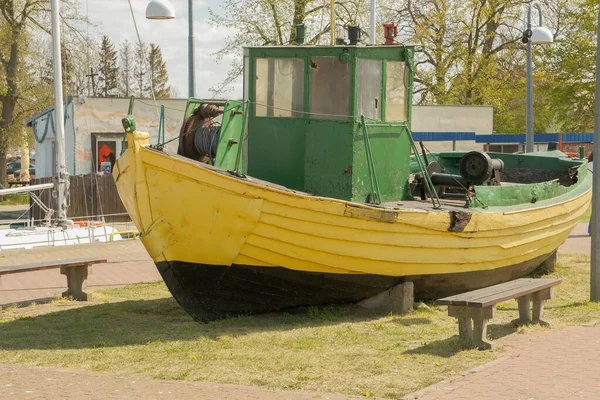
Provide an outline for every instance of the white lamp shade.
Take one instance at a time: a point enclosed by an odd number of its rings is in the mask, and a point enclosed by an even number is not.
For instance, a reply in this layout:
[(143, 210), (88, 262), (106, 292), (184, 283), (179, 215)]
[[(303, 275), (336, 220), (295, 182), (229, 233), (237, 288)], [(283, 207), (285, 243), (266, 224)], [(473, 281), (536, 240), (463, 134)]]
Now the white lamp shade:
[(536, 27), (532, 29), (532, 33), (531, 40), (532, 44), (549, 44), (553, 43), (553, 35), (550, 30), (546, 27)]
[(169, 0), (152, 0), (148, 5), (146, 9), (146, 19), (171, 19), (175, 18), (175, 11), (173, 6)]

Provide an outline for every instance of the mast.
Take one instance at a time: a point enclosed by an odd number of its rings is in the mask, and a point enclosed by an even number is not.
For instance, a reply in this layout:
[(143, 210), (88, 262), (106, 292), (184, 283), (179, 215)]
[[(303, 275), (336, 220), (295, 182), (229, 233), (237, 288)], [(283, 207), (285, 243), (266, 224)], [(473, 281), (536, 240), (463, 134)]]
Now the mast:
[(55, 188), (57, 195), (57, 223), (62, 226), (66, 225), (67, 213), (67, 207), (68, 173), (66, 168), (65, 151), (65, 138), (62, 81), (61, 50), (61, 44), (59, 20), (59, 0), (51, 0), (52, 34), (53, 63), (54, 75), (55, 116), (56, 148), (56, 164), (57, 162)]
[(376, 0), (371, 0), (370, 3), (370, 44), (375, 45), (376, 43)]

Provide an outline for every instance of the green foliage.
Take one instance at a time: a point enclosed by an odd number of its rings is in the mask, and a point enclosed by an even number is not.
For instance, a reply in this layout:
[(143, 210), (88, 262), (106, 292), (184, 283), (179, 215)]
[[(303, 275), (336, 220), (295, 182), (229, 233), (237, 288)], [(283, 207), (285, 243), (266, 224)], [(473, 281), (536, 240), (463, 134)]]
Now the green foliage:
[[(226, 37), (225, 47), (214, 54), (219, 62), (225, 59), (231, 60), (230, 70), (226, 79), (211, 89), (216, 95), (227, 92), (227, 86), (238, 78), (242, 72), (242, 46), (286, 45), (293, 42), (295, 32), (294, 28), (295, 24), (302, 23), (306, 24), (306, 44), (330, 44), (330, 1), (316, 0), (249, 0), (245, 1), (227, 0), (221, 3), (219, 12), (210, 9), (210, 24), (214, 27), (220, 29), (226, 28), (236, 30), (233, 35)], [(348, 25), (358, 25), (362, 27), (363, 38), (369, 36), (365, 30), (368, 25), (368, 1), (335, 0), (335, 25), (339, 30)]]
[(144, 42), (140, 43), (138, 42), (135, 46), (134, 54), (133, 73), (133, 94), (141, 98), (144, 97), (149, 97), (150, 91), (148, 75), (149, 66), (148, 59), (148, 46)]
[(0, 203), (0, 205), (18, 205), (29, 204), (29, 194), (25, 193), (20, 193), (22, 194), (15, 194), (7, 195), (3, 196), (3, 200)]
[(134, 55), (131, 43), (126, 39), (121, 45), (119, 52), (119, 83), (118, 83), (120, 94), (129, 98), (132, 93), (134, 64)]
[(158, 98), (170, 98), (171, 87), (168, 84), (168, 75), (165, 61), (163, 59), (160, 47), (154, 44), (150, 44), (150, 49), (148, 55), (148, 59), (150, 78), (155, 97)]
[(543, 107), (553, 110), (553, 116), (557, 130), (576, 132), (589, 132), (593, 130), (594, 124), (594, 105), (597, 21), (598, 13), (598, 2), (594, 0), (577, 0), (571, 2), (564, 12), (560, 31), (555, 39), (555, 43), (547, 48), (542, 56), (540, 65), (541, 73), (535, 77), (541, 81), (539, 88), (543, 96), (539, 99)]
[(100, 48), (99, 79), (99, 84), (100, 88), (99, 93), (101, 97), (107, 97), (115, 94), (115, 90), (117, 89), (118, 76), (117, 53), (109, 39), (108, 36), (104, 35), (102, 41)]

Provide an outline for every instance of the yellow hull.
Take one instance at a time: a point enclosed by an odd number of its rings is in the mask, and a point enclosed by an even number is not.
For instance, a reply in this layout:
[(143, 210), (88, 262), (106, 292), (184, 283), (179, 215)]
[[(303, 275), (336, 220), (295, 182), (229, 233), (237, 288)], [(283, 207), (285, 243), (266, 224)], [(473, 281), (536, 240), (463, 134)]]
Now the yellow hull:
[(411, 209), (387, 210), (335, 199), (314, 197), (265, 185), (251, 178), (241, 179), (211, 167), (144, 147), (148, 142), (146, 133), (128, 134), (129, 149), (116, 163), (114, 174), (120, 195), (129, 213), (140, 231), (143, 243), (155, 262), (175, 261), (213, 265), (282, 266), (292, 270), (341, 274), (369, 274), (393, 276), (430, 275), (492, 270), (523, 263), (552, 253), (562, 244), (590, 203), (591, 189), (575, 197), (566, 196), (519, 210), (499, 209), (473, 212), (471, 219), (461, 232), (450, 232), (451, 216), (448, 211)]

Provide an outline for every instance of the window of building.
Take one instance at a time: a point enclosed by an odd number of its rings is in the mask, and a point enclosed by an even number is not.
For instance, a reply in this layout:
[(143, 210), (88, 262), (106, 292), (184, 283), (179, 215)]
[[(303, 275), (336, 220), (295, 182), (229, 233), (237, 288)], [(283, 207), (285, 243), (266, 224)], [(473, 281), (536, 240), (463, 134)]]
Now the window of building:
[(341, 62), (338, 57), (312, 57), (310, 64), (310, 113), (311, 118), (320, 119), (342, 119), (349, 114), (350, 78), (350, 64)]
[(364, 115), (365, 118), (379, 120), (381, 119), (381, 106), (382, 84), (382, 60), (358, 59), (358, 115)]
[(297, 58), (261, 58), (256, 60), (255, 95), (255, 115), (259, 117), (302, 117), (304, 98), (304, 60)]
[(386, 121), (406, 121), (408, 118), (408, 89), (409, 84), (408, 80), (409, 76), (407, 68), (404, 62), (398, 61), (387, 61), (386, 82), (386, 114), (385, 112)]

